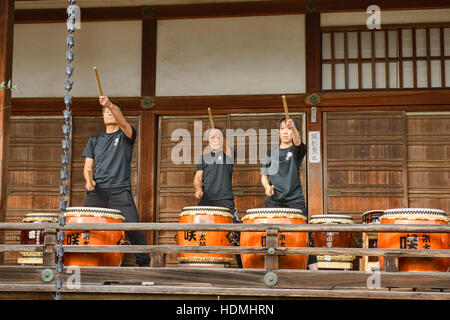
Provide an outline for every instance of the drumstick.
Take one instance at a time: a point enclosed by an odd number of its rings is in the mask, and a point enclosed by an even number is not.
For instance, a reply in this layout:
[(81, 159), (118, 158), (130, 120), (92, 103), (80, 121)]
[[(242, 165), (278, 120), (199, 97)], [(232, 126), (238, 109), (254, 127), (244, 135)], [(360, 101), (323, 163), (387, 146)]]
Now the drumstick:
[(208, 108), (209, 118), (212, 130), (213, 129), (215, 129), (214, 122), (212, 115), (211, 108)]
[(274, 192), (274, 185), (271, 185), (271, 191)]
[(93, 182), (92, 171), (90, 168), (86, 170), (88, 170), (89, 181), (92, 186), (93, 186)]
[(98, 86), (99, 92), (100, 92), (100, 96), (103, 96), (103, 93), (99, 77), (98, 72), (96, 67), (93, 67), (95, 74)]
[(284, 95), (282, 95), (282, 99), (285, 113), (286, 120), (289, 120), (289, 115), (288, 108), (286, 100), (286, 96)]

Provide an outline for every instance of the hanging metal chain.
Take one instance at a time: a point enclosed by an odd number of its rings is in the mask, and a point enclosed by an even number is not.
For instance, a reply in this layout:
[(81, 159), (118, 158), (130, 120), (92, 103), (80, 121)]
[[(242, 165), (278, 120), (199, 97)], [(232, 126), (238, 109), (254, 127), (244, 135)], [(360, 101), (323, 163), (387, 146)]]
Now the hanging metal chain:
[(64, 124), (62, 127), (63, 136), (62, 145), (63, 153), (61, 157), (61, 163), (63, 168), (60, 172), (61, 185), (60, 186), (60, 193), (61, 199), (59, 202), (60, 217), (59, 215), (59, 229), (57, 234), (56, 257), (56, 273), (55, 282), (56, 290), (54, 298), (56, 300), (62, 300), (63, 298), (61, 292), (63, 284), (63, 272), (64, 268), (63, 259), (64, 255), (63, 242), (65, 238), (65, 232), (61, 231), (64, 226), (66, 221), (65, 214), (68, 202), (67, 198), (68, 190), (70, 154), (69, 155), (71, 140), (71, 124), (72, 114), (70, 108), (72, 101), (72, 97), (70, 93), (73, 84), (72, 77), (74, 68), (72, 64), (74, 57), (72, 49), (74, 45), (75, 19), (77, 12), (77, 8), (73, 5), (77, 2), (74, 0), (69, 0), (70, 5), (67, 9), (67, 13), (68, 17), (67, 22), (67, 30), (69, 34), (66, 39), (66, 43), (68, 48), (66, 52), (66, 60), (68, 63), (65, 69), (65, 73), (67, 77), (65, 84), (66, 93), (64, 97), (65, 109), (63, 112)]

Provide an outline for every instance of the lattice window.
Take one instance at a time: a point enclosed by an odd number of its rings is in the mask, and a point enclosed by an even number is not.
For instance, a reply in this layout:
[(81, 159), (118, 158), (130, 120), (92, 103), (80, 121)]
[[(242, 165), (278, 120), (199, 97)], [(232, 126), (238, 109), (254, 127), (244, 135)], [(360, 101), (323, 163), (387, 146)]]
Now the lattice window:
[(428, 25), (401, 25), (385, 26), (380, 30), (370, 30), (365, 27), (322, 27), (322, 90), (348, 90), (414, 88), (441, 88), (450, 87), (450, 24)]

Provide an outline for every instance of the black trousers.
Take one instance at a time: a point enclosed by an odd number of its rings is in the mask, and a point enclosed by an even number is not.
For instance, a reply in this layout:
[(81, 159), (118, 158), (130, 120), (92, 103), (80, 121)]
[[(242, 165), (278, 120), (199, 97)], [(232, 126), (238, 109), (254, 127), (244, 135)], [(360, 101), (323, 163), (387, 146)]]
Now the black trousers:
[[(210, 206), (223, 207), (228, 208), (233, 216), (233, 223), (239, 223), (239, 218), (237, 209), (235, 208), (235, 204), (233, 199), (217, 200), (205, 200), (201, 199), (198, 204), (198, 206)], [(239, 244), (240, 238), (240, 232), (236, 232), (234, 233), (235, 239), (233, 239), (232, 245)], [(236, 261), (239, 268), (242, 268), (242, 261), (240, 255), (236, 255)]]
[[(308, 219), (308, 211), (305, 205), (305, 201), (279, 201), (266, 197), (265, 202), (266, 209), (267, 208), (289, 208), (298, 209), (302, 210), (303, 215)], [(307, 265), (314, 264), (312, 263), (317, 263), (317, 256), (313, 255), (309, 255)], [(312, 239), (310, 234), (308, 233), (309, 244), (310, 248), (314, 246), (313, 239)]]
[[(137, 210), (131, 191), (131, 187), (126, 187), (124, 188), (114, 188), (106, 189), (96, 188), (95, 190), (87, 192), (87, 197), (84, 204), (85, 207), (99, 207), (120, 210), (122, 214), (125, 218), (124, 222), (131, 222), (129, 223), (139, 222), (139, 218)], [(147, 245), (146, 240), (141, 231), (125, 231), (132, 245)], [(146, 253), (135, 253), (136, 260), (136, 264), (141, 265), (148, 265), (150, 262), (150, 256)]]

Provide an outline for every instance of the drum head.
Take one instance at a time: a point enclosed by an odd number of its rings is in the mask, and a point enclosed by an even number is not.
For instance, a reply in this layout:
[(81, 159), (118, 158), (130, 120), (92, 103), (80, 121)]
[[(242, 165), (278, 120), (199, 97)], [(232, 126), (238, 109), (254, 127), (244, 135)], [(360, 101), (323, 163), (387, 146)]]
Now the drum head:
[(247, 209), (246, 214), (242, 219), (242, 220), (258, 218), (296, 218), (306, 220), (306, 217), (303, 215), (302, 210), (298, 209), (290, 208), (257, 208), (253, 209)]
[(332, 223), (349, 224), (353, 224), (353, 219), (351, 216), (347, 215), (328, 214), (324, 215), (323, 213), (322, 215), (318, 214), (320, 215), (315, 215), (310, 217), (309, 222), (311, 224), (317, 224)]
[(26, 214), (25, 218), (23, 218), (22, 222), (58, 222), (59, 220), (59, 213), (52, 213), (43, 212), (39, 213), (30, 213)]
[(440, 220), (448, 222), (448, 218), (443, 210), (426, 208), (397, 208), (395, 209), (391, 209), (385, 210), (383, 215), (379, 218), (384, 219), (397, 219), (418, 220)]
[(233, 217), (229, 209), (224, 207), (204, 206), (192, 206), (188, 207), (184, 207), (181, 213), (180, 212), (180, 216), (191, 215), (216, 215), (228, 217)]
[(86, 216), (101, 217), (108, 218), (112, 219), (125, 220), (125, 217), (121, 215), (121, 211), (119, 210), (106, 208), (94, 207), (68, 207), (63, 215), (67, 217), (75, 216), (79, 217)]

